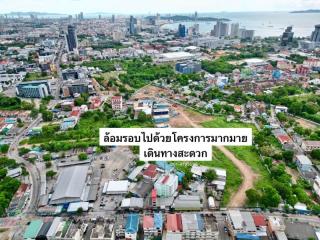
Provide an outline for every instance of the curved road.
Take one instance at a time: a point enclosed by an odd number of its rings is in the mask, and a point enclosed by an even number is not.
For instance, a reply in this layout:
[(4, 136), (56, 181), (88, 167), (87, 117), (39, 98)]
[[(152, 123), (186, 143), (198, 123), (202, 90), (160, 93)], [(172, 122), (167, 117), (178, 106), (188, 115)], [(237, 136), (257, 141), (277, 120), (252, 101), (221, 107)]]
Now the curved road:
[[(38, 169), (35, 165), (24, 159), (19, 156), (18, 149), (19, 143), (29, 130), (38, 125), (41, 121), (41, 115), (40, 115), (30, 123), (28, 127), (24, 129), (21, 133), (16, 136), (15, 137), (9, 148), (8, 154), (7, 154), (9, 158), (14, 159), (19, 163), (23, 163), (27, 171), (28, 171), (31, 184), (31, 190), (30, 199), (29, 203), (23, 211), (30, 214), (36, 213), (40, 195), (40, 190), (41, 184), (40, 173)], [(59, 40), (59, 50), (57, 54), (57, 57), (54, 62), (56, 66), (58, 75), (57, 82), (57, 90), (54, 95), (55, 99), (49, 102), (48, 107), (50, 110), (54, 106), (59, 98), (59, 90), (61, 86), (62, 82), (62, 74), (60, 66), (62, 55), (65, 44), (64, 40)]]
[(9, 148), (8, 154), (7, 154), (9, 158), (14, 159), (19, 163), (23, 163), (29, 173), (30, 180), (31, 184), (31, 192), (29, 204), (27, 206), (24, 211), (28, 213), (35, 213), (37, 208), (39, 198), (40, 186), (40, 175), (39, 171), (35, 165), (26, 160), (19, 156), (18, 150), (18, 146), (20, 141), (30, 129), (36, 126), (40, 123), (42, 117), (38, 116), (33, 122), (19, 134), (15, 137)]

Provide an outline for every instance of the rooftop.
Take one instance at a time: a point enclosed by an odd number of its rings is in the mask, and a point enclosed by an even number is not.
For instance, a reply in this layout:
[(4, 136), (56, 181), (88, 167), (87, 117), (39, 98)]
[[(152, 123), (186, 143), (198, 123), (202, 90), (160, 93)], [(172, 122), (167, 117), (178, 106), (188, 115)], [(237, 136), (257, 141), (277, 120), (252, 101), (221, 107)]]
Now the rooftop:
[(43, 221), (41, 220), (35, 220), (31, 222), (28, 226), (23, 236), (25, 240), (26, 239), (35, 239), (40, 230), (43, 223)]
[(126, 232), (131, 233), (133, 234), (138, 232), (139, 224), (139, 215), (137, 214), (129, 214), (127, 220), (125, 230), (126, 228)]
[(181, 214), (166, 214), (166, 218), (167, 222), (166, 223), (166, 227), (167, 231), (174, 232), (182, 232), (182, 223)]
[(51, 204), (59, 204), (67, 202), (77, 201), (81, 200), (82, 193), (84, 189), (86, 182), (87, 175), (89, 167), (90, 166), (82, 165), (80, 166), (76, 166), (64, 168), (61, 172), (58, 178), (51, 200)]

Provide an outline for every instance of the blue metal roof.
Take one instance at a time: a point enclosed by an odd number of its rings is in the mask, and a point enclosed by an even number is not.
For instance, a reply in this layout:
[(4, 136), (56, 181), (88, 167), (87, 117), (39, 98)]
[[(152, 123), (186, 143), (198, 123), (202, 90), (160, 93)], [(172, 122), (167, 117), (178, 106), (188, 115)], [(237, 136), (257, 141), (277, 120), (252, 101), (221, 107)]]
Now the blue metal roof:
[(154, 224), (155, 228), (160, 229), (162, 229), (163, 223), (163, 219), (162, 214), (160, 211), (159, 213), (155, 213), (154, 216)]
[(162, 161), (157, 161), (156, 164), (158, 167), (166, 171), (170, 171), (173, 170), (174, 166), (166, 162)]
[(197, 215), (198, 229), (201, 231), (203, 231), (205, 227), (204, 223), (204, 219), (203, 218), (200, 214), (195, 214)]
[(183, 182), (182, 181), (185, 175), (185, 173), (177, 171), (176, 174), (178, 177), (179, 182)]
[(126, 225), (125, 229), (126, 227), (126, 232), (129, 233), (133, 234), (138, 232), (139, 226), (139, 215), (137, 214), (129, 214), (127, 220)]
[(252, 235), (245, 233), (237, 233), (236, 235), (236, 239), (245, 240), (259, 240), (261, 239), (257, 236)]

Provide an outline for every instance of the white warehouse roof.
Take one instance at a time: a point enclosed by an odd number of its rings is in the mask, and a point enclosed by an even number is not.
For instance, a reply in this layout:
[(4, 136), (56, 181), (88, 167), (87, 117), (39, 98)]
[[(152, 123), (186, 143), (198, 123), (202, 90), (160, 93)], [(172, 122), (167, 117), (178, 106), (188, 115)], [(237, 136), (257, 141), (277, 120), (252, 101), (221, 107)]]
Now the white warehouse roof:
[(89, 166), (83, 165), (81, 166), (77, 166), (65, 168), (62, 170), (58, 178), (50, 203), (53, 204), (61, 204), (73, 202), (77, 202), (81, 201), (82, 194), (86, 184), (86, 180)]
[(130, 182), (126, 180), (122, 180), (120, 181), (110, 181), (105, 184), (103, 192), (107, 194), (121, 194), (129, 192), (128, 191), (129, 183)]

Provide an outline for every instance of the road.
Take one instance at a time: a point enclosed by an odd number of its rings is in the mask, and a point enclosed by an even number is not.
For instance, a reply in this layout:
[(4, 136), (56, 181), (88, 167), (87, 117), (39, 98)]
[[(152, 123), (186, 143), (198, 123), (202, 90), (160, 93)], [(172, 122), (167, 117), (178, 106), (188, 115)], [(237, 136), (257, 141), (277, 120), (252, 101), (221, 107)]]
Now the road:
[(54, 62), (55, 64), (58, 76), (56, 86), (56, 91), (54, 95), (55, 99), (58, 100), (59, 98), (60, 93), (60, 89), (62, 85), (62, 71), (60, 66), (61, 62), (62, 55), (65, 48), (65, 42), (64, 40), (60, 40), (59, 43), (59, 50), (57, 54), (57, 56)]
[(27, 206), (24, 210), (25, 212), (30, 213), (35, 213), (37, 206), (39, 198), (40, 186), (40, 173), (34, 164), (33, 164), (19, 156), (18, 149), (19, 143), (21, 140), (30, 129), (36, 126), (40, 123), (41, 119), (41, 116), (38, 116), (34, 121), (29, 124), (29, 126), (24, 129), (21, 133), (16, 136), (15, 137), (11, 144), (9, 148), (8, 155), (9, 158), (14, 159), (19, 163), (23, 163), (25, 165), (26, 169), (29, 173), (29, 176), (31, 184), (31, 192), (29, 204)]
[[(30, 129), (39, 125), (42, 118), (40, 114), (36, 119), (35, 119), (26, 127), (21, 131), (21, 133), (15, 136), (9, 148), (8, 154), (7, 154), (9, 158), (14, 159), (19, 163), (23, 163), (28, 171), (31, 185), (31, 189), (30, 200), (23, 212), (27, 213), (34, 214), (36, 211), (40, 195), (40, 190), (41, 184), (40, 177), (40, 173), (38, 169), (35, 164), (33, 164), (19, 156), (18, 147), (20, 142), (24, 137)], [(55, 94), (55, 100), (50, 101), (47, 108), (52, 109), (59, 98), (59, 91), (62, 80), (62, 76), (60, 66), (61, 59), (65, 43), (62, 39), (59, 43), (59, 50), (57, 54), (58, 57), (56, 58), (55, 62), (57, 70), (59, 76), (57, 82), (57, 90)]]

